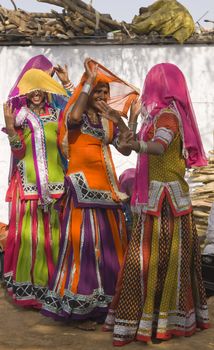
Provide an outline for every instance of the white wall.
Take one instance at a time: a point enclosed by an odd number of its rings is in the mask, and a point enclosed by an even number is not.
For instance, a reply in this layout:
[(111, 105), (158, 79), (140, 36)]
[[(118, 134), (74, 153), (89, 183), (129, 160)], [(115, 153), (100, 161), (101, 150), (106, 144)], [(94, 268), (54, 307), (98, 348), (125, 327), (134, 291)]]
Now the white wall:
[[(67, 64), (69, 68), (70, 78), (76, 85), (83, 72), (83, 62), (86, 57), (91, 57), (98, 61), (104, 65), (124, 79), (142, 89), (143, 82), (146, 74), (151, 67), (155, 64), (163, 62), (170, 62), (178, 65), (183, 72), (186, 78), (206, 152), (213, 148), (213, 136), (214, 124), (213, 120), (214, 110), (214, 68), (213, 70), (214, 45), (201, 45), (195, 46), (170, 45), (154, 46), (150, 45), (144, 46), (139, 45), (121, 46), (115, 46), (82, 46), (18, 47), (0, 47), (0, 128), (4, 127), (4, 121), (2, 107), (3, 102), (7, 99), (9, 91), (25, 63), (34, 55), (43, 54), (47, 56), (54, 64)], [(8, 222), (7, 215), (7, 205), (4, 201), (7, 185), (7, 180), (10, 152), (7, 138), (4, 133), (0, 132), (0, 221)], [(126, 168), (135, 166), (136, 158), (134, 154), (128, 158), (121, 155), (114, 151), (113, 155), (115, 162), (118, 175)]]

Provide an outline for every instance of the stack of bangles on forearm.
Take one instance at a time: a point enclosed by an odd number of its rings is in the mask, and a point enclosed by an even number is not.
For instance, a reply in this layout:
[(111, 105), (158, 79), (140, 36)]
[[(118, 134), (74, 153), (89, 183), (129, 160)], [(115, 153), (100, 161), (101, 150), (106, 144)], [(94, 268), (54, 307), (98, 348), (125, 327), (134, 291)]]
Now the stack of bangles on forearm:
[(89, 94), (91, 90), (91, 85), (89, 83), (85, 83), (83, 86), (82, 91), (83, 92), (87, 94)]
[(148, 146), (146, 142), (144, 141), (139, 141), (139, 151), (136, 153), (147, 153)]
[(18, 135), (19, 134), (14, 134), (16, 135), (10, 136), (8, 134), (8, 139), (11, 147), (13, 148), (20, 149), (22, 146), (22, 144)]
[(67, 90), (73, 90), (74, 89), (74, 85), (71, 81), (67, 82), (69, 83), (63, 84), (63, 87)]

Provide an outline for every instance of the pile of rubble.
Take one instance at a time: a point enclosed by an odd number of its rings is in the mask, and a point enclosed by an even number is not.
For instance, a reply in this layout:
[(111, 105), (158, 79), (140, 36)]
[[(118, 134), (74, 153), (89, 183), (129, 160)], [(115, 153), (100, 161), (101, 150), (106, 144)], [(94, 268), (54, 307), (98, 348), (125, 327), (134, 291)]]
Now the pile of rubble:
[(112, 19), (110, 15), (101, 14), (81, 0), (52, 0), (48, 1), (38, 0), (40, 2), (47, 2), (62, 7), (63, 9), (62, 14), (52, 10), (51, 13), (29, 13), (20, 9), (8, 10), (0, 6), (0, 40), (15, 40), (24, 38), (29, 39), (43, 38), (43, 40), (59, 39), (68, 40), (77, 37), (83, 37), (99, 35), (99, 36), (106, 35), (106, 33), (121, 29), (124, 25)]
[[(149, 24), (147, 30), (136, 31), (136, 15), (131, 23), (121, 22), (113, 20), (110, 14), (102, 14), (85, 2), (81, 0), (37, 0), (37, 1), (51, 4), (59, 7), (61, 12), (52, 11), (48, 13), (30, 13), (16, 7), (15, 0), (11, 0), (14, 6), (14, 10), (8, 10), (0, 5), (0, 45), (53, 45), (58, 43), (67, 45), (72, 44), (101, 44), (105, 43), (116, 44), (171, 44), (178, 42), (171, 34), (167, 35), (161, 28), (154, 28)], [(200, 33), (195, 31), (185, 42), (190, 44), (199, 43), (213, 43), (214, 39), (214, 31), (200, 31)], [(139, 15), (139, 20), (143, 20), (143, 15)], [(149, 21), (148, 16), (142, 24)], [(152, 5), (145, 9), (151, 10)], [(182, 22), (180, 25), (182, 30)]]
[(211, 207), (214, 200), (214, 151), (209, 151), (209, 159), (208, 166), (196, 169), (190, 174), (190, 182), (193, 186), (191, 195), (193, 207), (194, 214), (196, 222), (197, 230), (201, 240), (201, 244), (205, 240), (208, 223), (208, 219)]

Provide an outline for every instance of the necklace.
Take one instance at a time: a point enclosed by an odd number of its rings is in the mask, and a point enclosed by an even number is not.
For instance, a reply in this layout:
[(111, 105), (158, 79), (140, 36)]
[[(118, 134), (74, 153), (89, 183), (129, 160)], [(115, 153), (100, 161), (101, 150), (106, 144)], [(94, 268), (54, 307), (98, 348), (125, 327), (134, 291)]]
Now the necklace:
[(29, 107), (32, 111), (33, 112), (38, 115), (44, 114), (45, 112), (45, 102), (43, 102), (39, 105), (38, 106), (31, 103), (29, 106)]
[(98, 115), (94, 112), (89, 112), (87, 113), (89, 118), (89, 119), (92, 124), (99, 124), (100, 118), (99, 120), (99, 115)]

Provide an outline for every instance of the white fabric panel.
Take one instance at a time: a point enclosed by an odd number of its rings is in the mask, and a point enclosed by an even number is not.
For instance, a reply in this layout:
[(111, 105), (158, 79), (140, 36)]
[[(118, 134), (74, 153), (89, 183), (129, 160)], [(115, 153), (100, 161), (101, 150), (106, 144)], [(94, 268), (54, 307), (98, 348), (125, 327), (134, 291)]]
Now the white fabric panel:
[[(44, 54), (55, 64), (68, 64), (70, 77), (73, 82), (77, 84), (83, 72), (83, 62), (86, 57), (91, 57), (97, 60), (124, 79), (141, 88), (146, 74), (151, 67), (155, 64), (163, 62), (169, 62), (174, 63), (180, 67), (186, 77), (197, 118), (204, 145), (207, 152), (213, 148), (213, 133), (214, 125), (213, 121), (214, 109), (214, 70), (212, 69), (213, 61), (213, 45), (203, 45), (193, 46), (173, 45), (159, 46), (155, 45), (103, 46), (60, 46), (31, 47), (18, 47), (14, 46), (6, 47), (0, 47), (0, 75), (1, 79), (0, 100), (0, 127), (4, 126), (4, 120), (3, 116), (2, 105), (22, 68), (31, 57), (40, 54)], [(1, 147), (0, 158), (0, 221), (8, 223), (7, 214), (7, 205), (4, 201), (7, 185), (7, 177), (9, 164), (10, 152), (7, 137), (2, 133), (0, 133), (0, 143)], [(136, 155), (132, 154), (128, 157), (121, 156), (116, 150), (113, 150), (113, 155), (115, 162), (118, 175), (124, 170), (129, 167), (134, 167), (136, 162)]]

